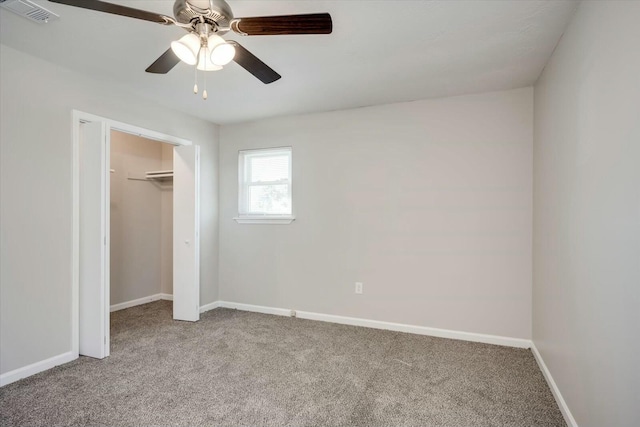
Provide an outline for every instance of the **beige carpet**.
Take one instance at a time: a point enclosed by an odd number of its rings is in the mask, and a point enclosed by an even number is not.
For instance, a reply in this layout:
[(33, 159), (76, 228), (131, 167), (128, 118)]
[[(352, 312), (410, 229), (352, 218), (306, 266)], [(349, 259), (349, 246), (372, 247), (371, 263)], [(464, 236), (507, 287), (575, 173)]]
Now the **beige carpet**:
[(5, 426), (57, 426), (68, 425), (91, 426), (377, 426), (565, 426), (563, 418), (530, 351), (518, 349), (230, 310), (218, 309), (205, 313), (198, 323), (178, 322), (171, 320), (171, 303), (162, 301), (112, 313), (112, 356), (102, 361), (84, 358), (4, 387), (0, 389), (0, 425)]

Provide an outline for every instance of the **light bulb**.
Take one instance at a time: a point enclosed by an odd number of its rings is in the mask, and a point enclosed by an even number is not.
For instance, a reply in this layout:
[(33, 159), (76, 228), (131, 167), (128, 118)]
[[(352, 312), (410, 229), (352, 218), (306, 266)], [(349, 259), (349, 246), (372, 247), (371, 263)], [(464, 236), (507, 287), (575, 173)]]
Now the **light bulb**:
[(178, 40), (171, 43), (171, 48), (172, 50), (180, 60), (190, 65), (195, 65), (197, 61), (197, 58), (200, 47), (200, 38), (194, 33), (189, 33)]

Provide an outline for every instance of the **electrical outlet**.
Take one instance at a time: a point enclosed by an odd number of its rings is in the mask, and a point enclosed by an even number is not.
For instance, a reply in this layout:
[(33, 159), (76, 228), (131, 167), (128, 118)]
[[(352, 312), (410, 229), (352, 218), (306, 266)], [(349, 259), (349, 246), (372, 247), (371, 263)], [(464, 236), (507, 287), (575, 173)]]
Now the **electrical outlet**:
[(361, 282), (356, 282), (355, 285), (355, 293), (358, 294), (363, 294), (363, 283)]

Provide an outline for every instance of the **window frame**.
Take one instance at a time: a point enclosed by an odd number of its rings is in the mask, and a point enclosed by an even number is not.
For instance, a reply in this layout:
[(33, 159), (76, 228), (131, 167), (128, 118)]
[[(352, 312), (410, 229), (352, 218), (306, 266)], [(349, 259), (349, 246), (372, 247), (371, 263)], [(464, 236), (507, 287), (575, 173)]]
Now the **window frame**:
[[(293, 179), (292, 174), (293, 150), (291, 146), (276, 147), (238, 150), (238, 216), (233, 218), (237, 222), (243, 224), (289, 224), (295, 220), (293, 202)], [(252, 158), (273, 156), (286, 153), (289, 159), (288, 181), (261, 182), (259, 185), (270, 185), (288, 184), (291, 210), (290, 214), (279, 214), (256, 212), (248, 212), (249, 203), (248, 199), (251, 186), (258, 185), (257, 183), (249, 182), (247, 174), (249, 170), (246, 166), (248, 159)]]

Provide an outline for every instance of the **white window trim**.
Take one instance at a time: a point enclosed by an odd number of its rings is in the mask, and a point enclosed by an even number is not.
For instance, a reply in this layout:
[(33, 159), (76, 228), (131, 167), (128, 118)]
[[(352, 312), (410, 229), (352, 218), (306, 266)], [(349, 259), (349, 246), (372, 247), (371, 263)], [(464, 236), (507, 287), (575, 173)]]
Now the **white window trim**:
[(263, 217), (255, 216), (239, 216), (233, 218), (237, 223), (242, 224), (275, 224), (286, 225), (291, 223), (295, 220), (295, 216), (261, 216)]
[(243, 197), (244, 177), (241, 177), (240, 171), (244, 175), (245, 171), (244, 166), (244, 157), (240, 154), (255, 151), (260, 151), (265, 152), (271, 151), (278, 152), (286, 149), (290, 151), (289, 176), (289, 184), (291, 196), (291, 215), (267, 214), (245, 214), (239, 213), (238, 216), (233, 218), (238, 224), (269, 224), (284, 225), (291, 224), (295, 219), (293, 207), (293, 190), (292, 167), (292, 147), (288, 146), (284, 147), (278, 147), (258, 149), (239, 150), (238, 163), (238, 210), (243, 204)]

